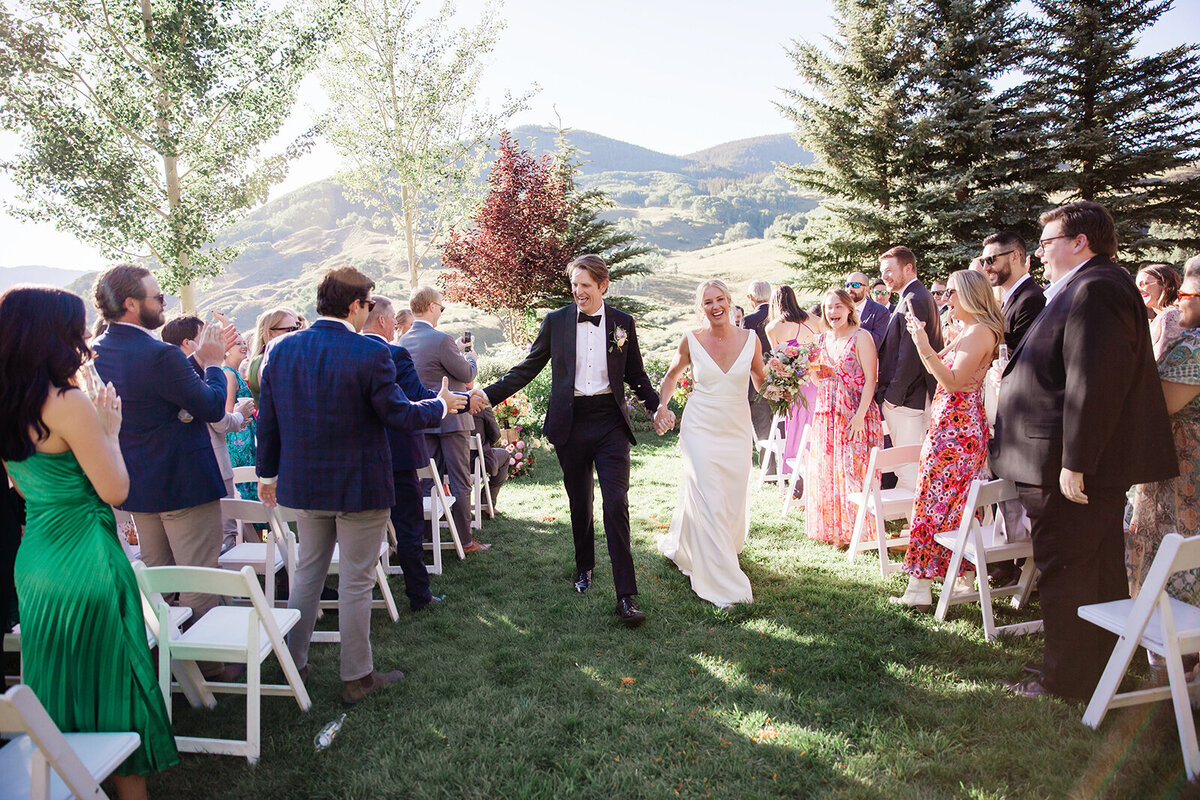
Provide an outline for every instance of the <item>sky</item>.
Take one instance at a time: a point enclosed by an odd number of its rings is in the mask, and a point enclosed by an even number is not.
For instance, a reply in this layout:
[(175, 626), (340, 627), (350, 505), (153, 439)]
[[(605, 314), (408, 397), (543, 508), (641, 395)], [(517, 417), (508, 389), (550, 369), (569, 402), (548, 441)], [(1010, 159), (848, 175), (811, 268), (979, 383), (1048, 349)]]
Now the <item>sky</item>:
[[(723, 142), (791, 130), (774, 103), (783, 101), (783, 88), (800, 88), (786, 51), (795, 39), (818, 40), (834, 31), (829, 0), (608, 0), (604, 3), (552, 0), (507, 0), (503, 12), (508, 24), (494, 52), (483, 84), (483, 96), (498, 101), (506, 89), (520, 92), (536, 84), (540, 88), (529, 109), (512, 120), (512, 128), (522, 124), (557, 125), (590, 131), (674, 155), (685, 155)], [(0, 209), (0, 267), (33, 264), (76, 269), (97, 269), (106, 262), (95, 250), (46, 224), (21, 223)], [(1151, 52), (1195, 40), (1200, 27), (1200, 0), (1176, 0), (1175, 7), (1142, 37), (1142, 51)], [(289, 178), (272, 193), (276, 196), (332, 174), (338, 166), (335, 153), (321, 146), (293, 165)], [(316, 80), (307, 80), (288, 132), (299, 132), (323, 99)], [(484, 0), (458, 0), (459, 17), (465, 25), (478, 17)], [(0, 157), (12, 153), (17, 141), (10, 134), (0, 136)], [(14, 186), (0, 174), (0, 202), (13, 198)]]

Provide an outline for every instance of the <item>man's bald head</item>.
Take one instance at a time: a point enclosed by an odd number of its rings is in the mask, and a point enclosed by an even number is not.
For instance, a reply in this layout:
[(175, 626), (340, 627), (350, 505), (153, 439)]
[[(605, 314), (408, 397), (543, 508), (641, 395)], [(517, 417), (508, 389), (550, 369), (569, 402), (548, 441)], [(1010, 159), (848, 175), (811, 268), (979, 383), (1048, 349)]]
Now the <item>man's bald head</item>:
[(864, 272), (856, 271), (847, 275), (845, 283), (845, 289), (850, 295), (856, 305), (862, 303), (866, 297), (870, 287), (870, 279)]

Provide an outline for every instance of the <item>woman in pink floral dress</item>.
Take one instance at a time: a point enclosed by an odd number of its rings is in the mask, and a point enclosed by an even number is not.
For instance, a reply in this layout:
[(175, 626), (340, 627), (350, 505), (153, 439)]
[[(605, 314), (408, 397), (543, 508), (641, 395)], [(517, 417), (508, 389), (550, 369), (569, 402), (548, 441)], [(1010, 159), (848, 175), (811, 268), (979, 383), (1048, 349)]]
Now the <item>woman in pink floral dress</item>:
[(951, 552), (934, 540), (935, 534), (955, 530), (959, 525), (969, 487), (986, 463), (989, 432), (981, 390), (988, 369), (1004, 336), (1004, 320), (987, 278), (980, 273), (966, 270), (953, 273), (948, 283), (947, 297), (952, 318), (964, 323), (962, 333), (939, 354), (932, 349), (922, 323), (910, 313), (907, 325), (927, 370), (939, 381), (932, 407), (930, 427), (921, 451), (915, 501), (910, 518), (910, 537), (902, 568), (910, 577), (904, 596), (889, 598), (890, 602), (926, 610), (932, 605), (931, 581), (945, 578)]
[[(818, 380), (816, 401), (810, 425), (810, 448), (807, 478), (812, 491), (806, 504), (806, 530), (809, 538), (843, 547), (849, 545), (858, 508), (847, 501), (847, 495), (861, 490), (868, 464), (871, 447), (882, 446), (882, 427), (879, 407), (873, 399), (877, 373), (877, 353), (872, 336), (859, 328), (853, 301), (844, 289), (830, 289), (824, 299), (824, 319), (830, 330), (817, 337), (809, 359)], [(868, 520), (867, 530), (872, 537), (875, 529), (873, 520)]]

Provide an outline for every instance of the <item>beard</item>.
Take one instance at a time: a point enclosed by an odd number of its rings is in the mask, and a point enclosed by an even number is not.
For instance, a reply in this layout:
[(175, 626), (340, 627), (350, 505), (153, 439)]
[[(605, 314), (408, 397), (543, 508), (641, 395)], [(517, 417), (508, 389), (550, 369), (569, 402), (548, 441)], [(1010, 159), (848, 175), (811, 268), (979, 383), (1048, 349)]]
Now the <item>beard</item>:
[(149, 330), (155, 330), (165, 324), (165, 311), (161, 308), (156, 311), (152, 311), (144, 301), (139, 308), (139, 325)]

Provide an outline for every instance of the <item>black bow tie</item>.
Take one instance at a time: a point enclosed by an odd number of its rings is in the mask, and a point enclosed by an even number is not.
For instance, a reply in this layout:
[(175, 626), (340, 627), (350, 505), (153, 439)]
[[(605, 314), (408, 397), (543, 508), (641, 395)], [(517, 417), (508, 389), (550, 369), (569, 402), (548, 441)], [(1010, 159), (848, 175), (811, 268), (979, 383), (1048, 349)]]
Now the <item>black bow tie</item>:
[(580, 311), (579, 313), (577, 322), (580, 324), (587, 322), (599, 327), (602, 319), (601, 315), (590, 316)]

